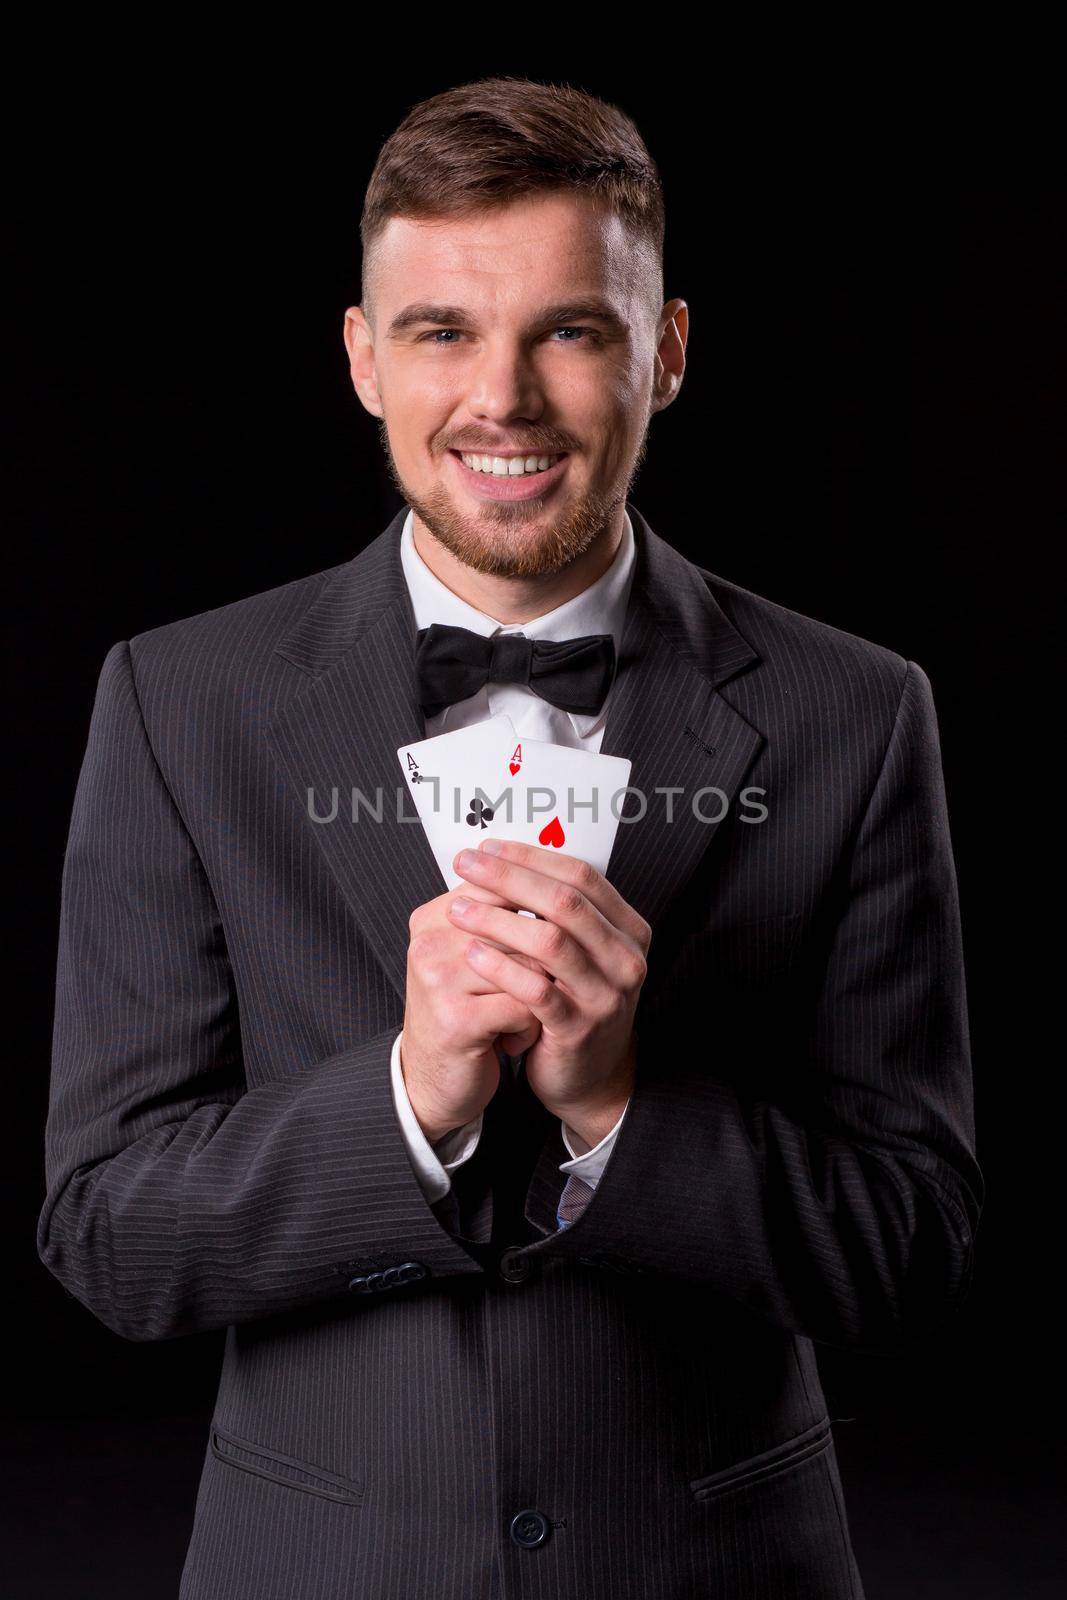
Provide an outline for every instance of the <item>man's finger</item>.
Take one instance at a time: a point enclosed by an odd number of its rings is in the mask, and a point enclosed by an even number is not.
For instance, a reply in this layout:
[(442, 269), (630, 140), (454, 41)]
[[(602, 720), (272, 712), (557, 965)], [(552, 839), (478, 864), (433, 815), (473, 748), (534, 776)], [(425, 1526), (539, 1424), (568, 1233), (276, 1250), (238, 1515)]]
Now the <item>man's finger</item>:
[[(652, 936), (649, 925), (596, 868), (574, 856), (498, 837), (481, 842), (475, 854), (483, 855), (548, 878), (567, 883), (578, 889), (611, 925), (635, 941), (646, 953)], [(473, 880), (475, 884), (503, 894), (519, 906), (539, 912), (540, 907), (511, 893), (521, 882), (530, 882), (515, 875), (509, 878), (484, 876)], [(457, 856), (453, 862), (454, 870), (461, 872)]]

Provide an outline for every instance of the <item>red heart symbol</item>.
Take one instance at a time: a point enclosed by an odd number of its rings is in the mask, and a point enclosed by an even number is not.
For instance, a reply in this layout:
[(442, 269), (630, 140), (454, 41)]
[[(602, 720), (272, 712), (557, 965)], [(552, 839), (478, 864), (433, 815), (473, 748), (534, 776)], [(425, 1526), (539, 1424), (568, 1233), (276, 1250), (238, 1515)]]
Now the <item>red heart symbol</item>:
[(521, 766), (521, 762), (513, 762), (509, 764), (509, 772), (513, 775), (519, 771)]
[(541, 845), (551, 846), (555, 848), (561, 848), (565, 841), (565, 833), (557, 815), (540, 833), (537, 839)]

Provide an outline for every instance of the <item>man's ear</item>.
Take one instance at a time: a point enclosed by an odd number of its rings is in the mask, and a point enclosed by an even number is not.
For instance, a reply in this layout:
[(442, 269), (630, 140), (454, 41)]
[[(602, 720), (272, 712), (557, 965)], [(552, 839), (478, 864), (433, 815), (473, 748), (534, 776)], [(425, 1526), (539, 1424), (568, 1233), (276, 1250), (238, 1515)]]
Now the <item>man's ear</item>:
[(346, 309), (344, 324), (344, 338), (349, 357), (350, 375), (356, 394), (367, 411), (382, 420), (384, 412), (378, 388), (376, 369), (371, 330), (362, 308), (357, 306)]
[(688, 307), (682, 299), (668, 301), (661, 314), (659, 339), (655, 355), (655, 370), (651, 410), (655, 412), (662, 410), (674, 400), (680, 388), (685, 370), (685, 350), (688, 333)]

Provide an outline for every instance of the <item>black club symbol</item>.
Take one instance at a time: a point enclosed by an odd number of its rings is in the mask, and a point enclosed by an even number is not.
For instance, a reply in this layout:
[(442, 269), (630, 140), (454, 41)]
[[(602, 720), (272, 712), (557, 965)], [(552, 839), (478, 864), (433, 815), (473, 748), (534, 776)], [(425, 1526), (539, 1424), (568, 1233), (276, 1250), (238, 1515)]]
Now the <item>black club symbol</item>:
[(475, 799), (470, 802), (471, 810), (466, 817), (467, 824), (474, 827), (486, 828), (493, 818), (493, 810), (482, 801)]

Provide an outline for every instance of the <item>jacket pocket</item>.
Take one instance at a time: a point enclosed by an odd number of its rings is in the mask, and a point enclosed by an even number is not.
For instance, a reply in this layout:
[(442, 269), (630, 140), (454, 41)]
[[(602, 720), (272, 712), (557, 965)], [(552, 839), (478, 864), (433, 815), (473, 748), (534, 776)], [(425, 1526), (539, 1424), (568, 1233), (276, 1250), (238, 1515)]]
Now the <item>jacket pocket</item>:
[(775, 1446), (714, 1473), (690, 1480), (689, 1486), (695, 1500), (701, 1502), (714, 1498), (724, 1493), (762, 1483), (825, 1451), (832, 1441), (830, 1416), (825, 1416), (809, 1428)]
[(314, 1464), (280, 1454), (226, 1432), (213, 1423), (210, 1438), (211, 1449), (216, 1458), (229, 1465), (269, 1480), (332, 1500), (353, 1504), (362, 1503), (365, 1485), (363, 1481), (330, 1472)]

